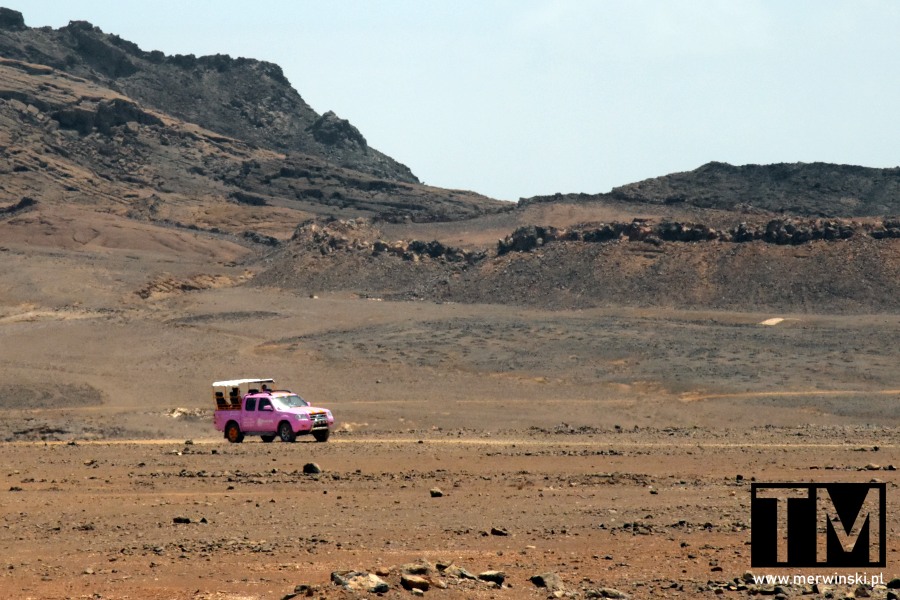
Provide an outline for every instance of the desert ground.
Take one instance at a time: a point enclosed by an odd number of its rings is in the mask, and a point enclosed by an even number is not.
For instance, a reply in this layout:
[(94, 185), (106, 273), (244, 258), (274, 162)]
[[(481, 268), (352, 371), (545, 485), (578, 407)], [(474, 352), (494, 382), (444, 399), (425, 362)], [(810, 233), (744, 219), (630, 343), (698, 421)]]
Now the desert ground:
[[(0, 588), (0, 599), (260, 600), (423, 597), (441, 599), (851, 597), (896, 598), (900, 584), (896, 466), (900, 464), (900, 227), (897, 171), (821, 163), (735, 166), (719, 163), (614, 189), (608, 194), (558, 194), (511, 203), (420, 183), (409, 168), (369, 146), (360, 130), (333, 112), (317, 115), (274, 64), (223, 55), (165, 57), (77, 19), (61, 29), (28, 27), (17, 11), (0, 9)], [(751, 568), (751, 485), (755, 482), (878, 482), (886, 484), (886, 566), (877, 572), (884, 585), (775, 584), (753, 580), (760, 575), (830, 575), (833, 568), (775, 572)], [(228, 443), (213, 426), (213, 380), (269, 377), (334, 413), (337, 423), (329, 441)]]
[[(152, 245), (124, 250), (86, 246), (71, 250), (12, 240), (3, 246), (0, 327), (1, 421), (0, 590), (14, 598), (256, 599), (376, 597), (332, 582), (332, 573), (375, 573), (390, 586), (382, 598), (408, 598), (400, 578), (419, 572), (433, 598), (629, 597), (646, 598), (746, 597), (762, 593), (809, 597), (813, 588), (761, 586), (740, 579), (750, 570), (750, 481), (882, 481), (888, 483), (888, 560), (883, 581), (896, 577), (900, 514), (895, 505), (898, 425), (900, 317), (894, 314), (784, 314), (614, 307), (557, 311), (494, 305), (388, 301), (374, 296), (242, 286), (254, 274), (235, 245), (212, 271), (201, 242), (174, 251)], [(212, 427), (211, 381), (239, 377), (270, 377), (335, 413), (338, 428), (330, 441), (263, 444), (257, 437), (231, 445)], [(821, 597), (864, 593), (855, 586), (819, 587)], [(547, 573), (550, 587), (538, 587), (530, 578)], [(885, 598), (885, 586), (869, 586), (864, 592)], [(196, 280), (205, 272), (203, 290), (182, 284)], [(321, 473), (304, 473), (307, 463), (317, 464)]]

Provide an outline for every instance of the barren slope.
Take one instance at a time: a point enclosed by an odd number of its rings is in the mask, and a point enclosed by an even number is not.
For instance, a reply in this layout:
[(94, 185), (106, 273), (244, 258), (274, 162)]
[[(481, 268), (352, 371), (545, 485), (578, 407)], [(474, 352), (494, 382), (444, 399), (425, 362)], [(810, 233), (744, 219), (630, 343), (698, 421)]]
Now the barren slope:
[(116, 90), (144, 105), (226, 136), (278, 152), (298, 152), (323, 158), (332, 163), (386, 179), (414, 183), (419, 181), (406, 166), (368, 146), (362, 134), (348, 122), (331, 113), (319, 115), (311, 109), (286, 79), (278, 65), (246, 58), (233, 59), (226, 55), (196, 57), (192, 55), (168, 56), (157, 50), (148, 53), (131, 42), (106, 33), (84, 21), (73, 21), (61, 29), (27, 27), (21, 14), (8, 10), (0, 27), (0, 55), (22, 61), (47, 65), (57, 70), (91, 80), (103, 87)]

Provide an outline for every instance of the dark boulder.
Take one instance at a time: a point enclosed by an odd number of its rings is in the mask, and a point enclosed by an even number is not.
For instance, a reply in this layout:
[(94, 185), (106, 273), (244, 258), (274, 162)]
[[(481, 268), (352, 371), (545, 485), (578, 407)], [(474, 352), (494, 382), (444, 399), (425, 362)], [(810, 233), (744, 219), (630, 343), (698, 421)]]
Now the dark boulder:
[(760, 234), (756, 229), (744, 222), (743, 222), (730, 230), (731, 238), (733, 242), (742, 243), (749, 242), (760, 238)]
[(605, 224), (597, 228), (583, 232), (582, 239), (586, 242), (594, 242), (592, 243), (611, 241), (617, 239), (621, 236), (624, 227), (618, 223), (612, 224)]
[(569, 237), (568, 232), (561, 231), (553, 227), (532, 226), (518, 227), (511, 235), (498, 242), (498, 254), (501, 255), (511, 252), (527, 252), (545, 244), (547, 242), (555, 241)]

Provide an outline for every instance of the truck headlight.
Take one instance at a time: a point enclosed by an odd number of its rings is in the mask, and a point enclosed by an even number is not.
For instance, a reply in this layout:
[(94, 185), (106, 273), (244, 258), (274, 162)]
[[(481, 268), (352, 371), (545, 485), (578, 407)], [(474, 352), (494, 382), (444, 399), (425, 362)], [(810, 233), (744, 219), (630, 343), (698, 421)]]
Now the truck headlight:
[(296, 415), (298, 420), (301, 421), (305, 421), (309, 420), (309, 418), (307, 414), (303, 413), (300, 413)]

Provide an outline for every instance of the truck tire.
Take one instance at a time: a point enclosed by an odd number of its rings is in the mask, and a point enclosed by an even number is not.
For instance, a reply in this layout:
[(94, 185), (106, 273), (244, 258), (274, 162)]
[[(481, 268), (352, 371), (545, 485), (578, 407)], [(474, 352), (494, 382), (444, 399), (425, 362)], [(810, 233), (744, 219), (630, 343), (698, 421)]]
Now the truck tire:
[(330, 434), (330, 429), (325, 429), (323, 430), (318, 430), (313, 432), (313, 436), (317, 442), (321, 442), (323, 443), (328, 441)]
[(227, 440), (231, 443), (241, 443), (244, 439), (244, 435), (237, 423), (232, 421), (226, 425), (225, 432), (225, 436)]
[(296, 435), (293, 430), (290, 424), (286, 421), (282, 421), (278, 427), (278, 434), (282, 442), (291, 443), (295, 441)]

